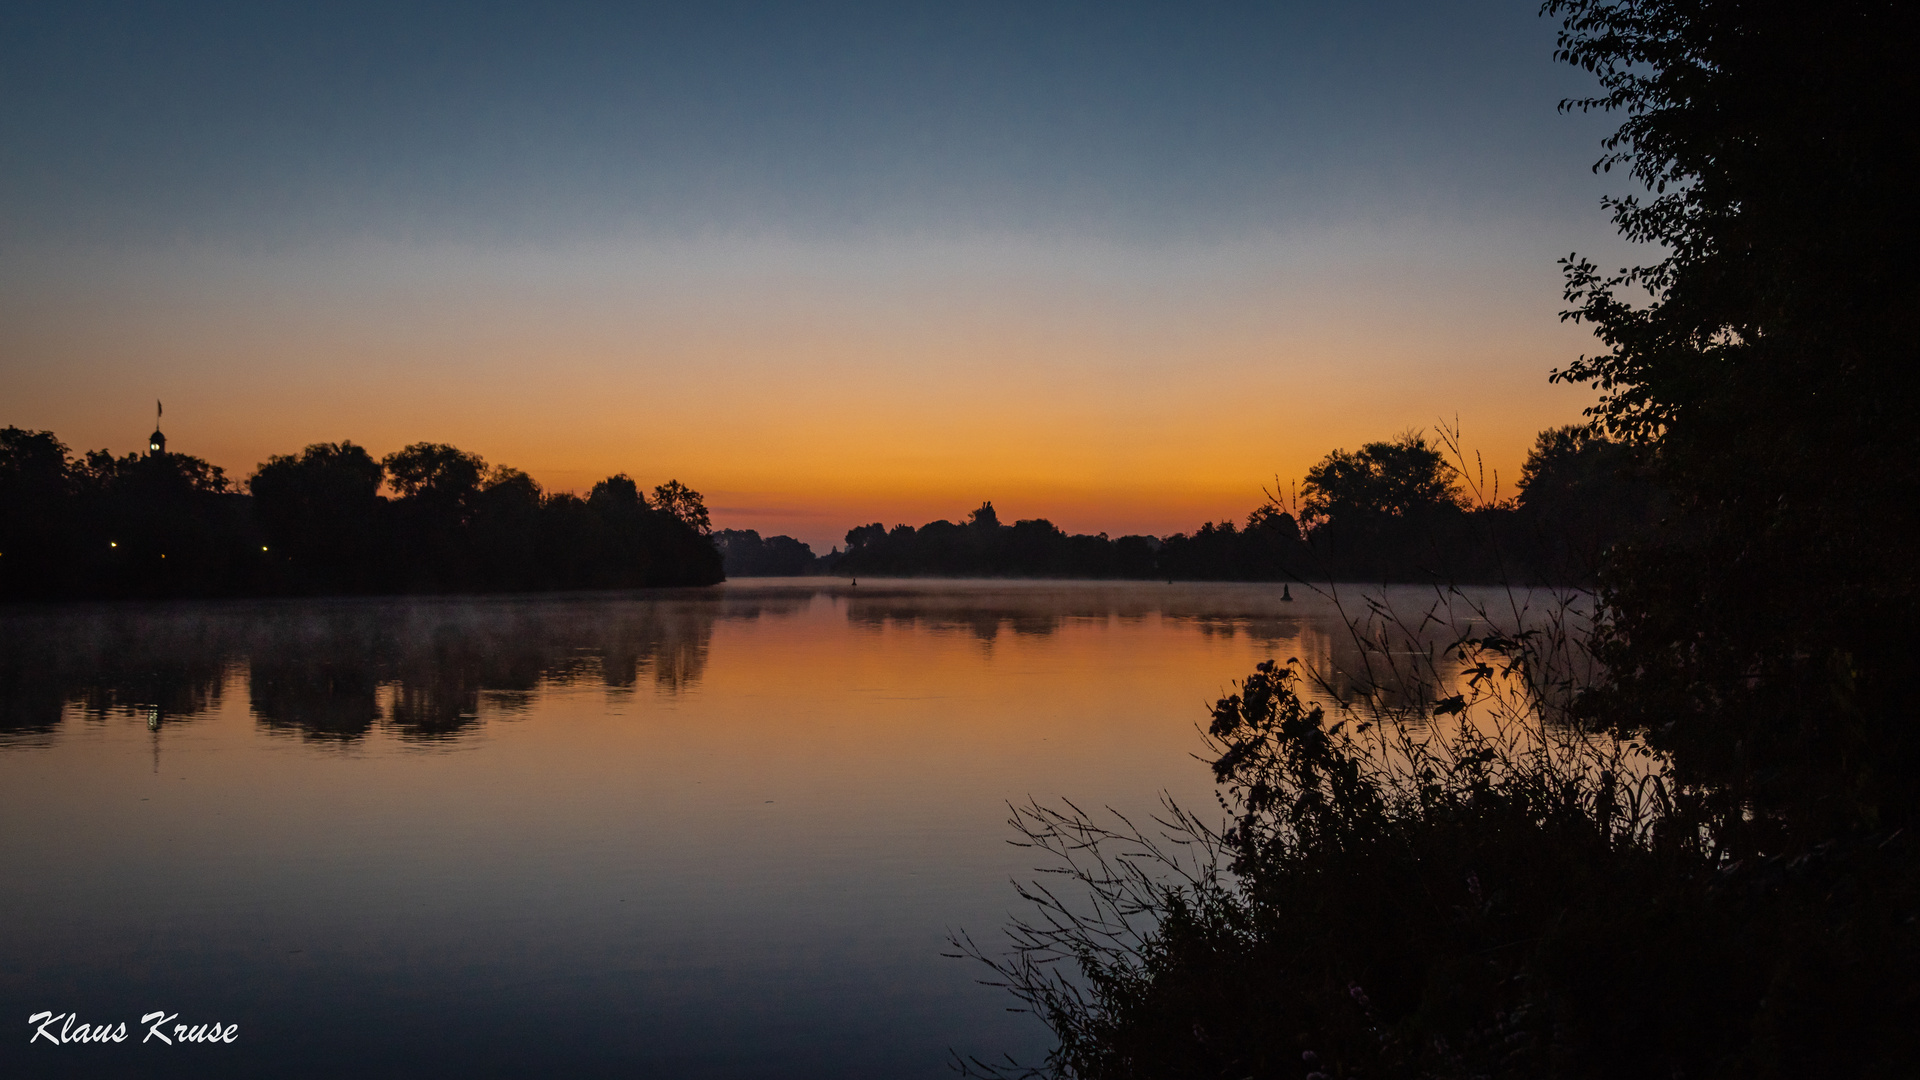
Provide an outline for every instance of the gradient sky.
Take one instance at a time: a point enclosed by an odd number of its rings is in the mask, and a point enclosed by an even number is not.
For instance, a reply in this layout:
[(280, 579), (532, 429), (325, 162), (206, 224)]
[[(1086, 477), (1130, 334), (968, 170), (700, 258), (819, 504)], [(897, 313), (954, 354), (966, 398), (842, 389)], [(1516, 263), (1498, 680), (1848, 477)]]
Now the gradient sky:
[(415, 440), (448, 441), (566, 490), (621, 470), (649, 485), (674, 476), (705, 493), (717, 525), (793, 533), (823, 551), (854, 524), (955, 518), (991, 498), (1005, 520), (1044, 515), (1072, 531), (1166, 533), (1245, 512), (1329, 450), (1456, 418), (1507, 489), (1536, 430), (1576, 420), (1592, 394), (1545, 380), (1593, 342), (1562, 323), (1557, 258), (1577, 249), (1612, 264), (1627, 259), (1597, 202), (1620, 183), (1588, 172), (1610, 121), (1555, 112), (1590, 81), (1549, 59), (1555, 27), (1531, 3), (400, 3), (287, 5), (0, 3), (0, 423), (54, 430), (74, 448), (137, 449), (163, 397), (172, 448), (206, 457), (241, 479), (266, 455), (345, 437), (383, 454)]

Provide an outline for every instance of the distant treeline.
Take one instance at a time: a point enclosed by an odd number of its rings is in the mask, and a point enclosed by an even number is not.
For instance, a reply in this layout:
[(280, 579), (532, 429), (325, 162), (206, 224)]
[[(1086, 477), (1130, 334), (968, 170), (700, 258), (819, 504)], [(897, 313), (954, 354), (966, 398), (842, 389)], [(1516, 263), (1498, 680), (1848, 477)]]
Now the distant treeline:
[(860, 575), (1211, 580), (1476, 580), (1587, 581), (1609, 546), (1646, 528), (1656, 514), (1656, 496), (1632, 448), (1574, 426), (1542, 432), (1526, 461), (1514, 499), (1469, 498), (1461, 471), (1421, 432), (1332, 453), (1309, 470), (1294, 502), (1271, 498), (1242, 523), (1219, 521), (1170, 537), (1070, 535), (1043, 518), (1003, 525), (989, 502), (963, 522), (859, 526), (846, 533), (846, 548), (819, 556), (797, 539), (742, 530), (713, 531), (700, 494), (672, 480), (645, 494), (624, 474), (601, 480), (586, 497), (546, 492), (527, 474), (443, 444), (417, 443), (379, 460), (352, 442), (313, 444), (298, 454), (272, 456), (240, 487), (203, 459), (158, 449), (145, 455), (73, 454), (51, 433), (0, 428), (0, 598), (23, 599), (526, 591), (713, 584), (726, 576)]
[(1567, 583), (1588, 581), (1608, 547), (1652, 524), (1658, 501), (1632, 448), (1573, 425), (1542, 432), (1526, 460), (1515, 498), (1473, 498), (1444, 449), (1418, 432), (1329, 454), (1309, 471), (1294, 503), (1272, 498), (1240, 524), (1230, 520), (1204, 524), (1190, 535), (1146, 536), (1069, 535), (1044, 518), (1002, 524), (990, 502), (973, 511), (963, 524), (940, 520), (922, 526), (867, 524), (846, 533), (846, 548), (820, 557), (791, 537), (762, 538), (751, 530), (718, 533), (730, 577), (819, 573), (885, 576), (1003, 576), (1191, 580), (1529, 581)]
[(757, 577), (798, 576), (824, 572), (821, 561), (808, 545), (790, 536), (780, 535), (762, 538), (757, 531), (725, 529), (713, 533), (715, 542), (723, 557), (725, 574), (729, 577)]
[(0, 428), (0, 599), (32, 599), (520, 591), (713, 584), (723, 575), (700, 494), (672, 480), (655, 488), (650, 499), (624, 474), (597, 483), (587, 497), (545, 491), (527, 474), (443, 444), (417, 443), (379, 460), (352, 442), (322, 443), (263, 462), (242, 489), (202, 458), (165, 451), (157, 433), (153, 452), (121, 457), (95, 450), (75, 458), (51, 432)]

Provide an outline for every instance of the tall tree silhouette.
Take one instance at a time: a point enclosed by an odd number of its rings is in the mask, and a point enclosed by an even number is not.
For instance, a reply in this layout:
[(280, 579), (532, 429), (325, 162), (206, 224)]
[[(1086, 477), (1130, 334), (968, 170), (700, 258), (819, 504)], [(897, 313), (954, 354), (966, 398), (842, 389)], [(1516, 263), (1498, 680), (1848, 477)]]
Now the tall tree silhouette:
[(0, 583), (4, 583), (3, 595), (52, 595), (64, 589), (67, 554), (85, 541), (74, 534), (70, 520), (70, 482), (68, 448), (49, 431), (30, 431), (10, 426), (0, 429)]
[(670, 480), (655, 487), (650, 501), (653, 508), (668, 513), (704, 535), (712, 531), (708, 512), (701, 495), (676, 480)]
[(321, 592), (364, 591), (379, 588), (379, 555), (384, 544), (385, 507), (379, 493), (387, 473), (367, 450), (349, 441), (310, 444), (298, 455), (275, 455), (260, 465), (247, 484), (275, 566), (284, 568), (287, 580), (301, 582), (301, 589)]
[(1382, 517), (1409, 517), (1462, 508), (1463, 502), (1459, 481), (1439, 448), (1429, 443), (1423, 433), (1409, 431), (1392, 440), (1367, 443), (1356, 454), (1336, 449), (1308, 470), (1302, 486), (1304, 519), (1315, 525), (1345, 516)]
[(1622, 114), (1597, 169), (1624, 169), (1647, 193), (1608, 201), (1624, 237), (1660, 246), (1657, 261), (1610, 274), (1578, 256), (1566, 260), (1567, 317), (1592, 326), (1607, 349), (1554, 374), (1601, 391), (1593, 417), (1613, 435), (1646, 445), (1673, 500), (1669, 526), (1657, 538), (1625, 547), (1606, 578), (1607, 633), (1601, 644), (1617, 681), (1598, 709), (1646, 729), (1727, 795), (1727, 812), (1751, 819), (1754, 850), (1780, 850), (1785, 835), (1830, 836), (1834, 830), (1920, 823), (1920, 726), (1911, 722), (1909, 637), (1919, 613), (1920, 413), (1913, 314), (1920, 309), (1920, 263), (1913, 258), (1920, 207), (1909, 191), (1920, 157), (1911, 103), (1920, 99), (1920, 67), (1912, 62), (1920, 15), (1913, 4), (1840, 0), (1832, 3), (1551, 0), (1544, 10), (1563, 19), (1558, 58), (1596, 74), (1602, 92), (1562, 107)]

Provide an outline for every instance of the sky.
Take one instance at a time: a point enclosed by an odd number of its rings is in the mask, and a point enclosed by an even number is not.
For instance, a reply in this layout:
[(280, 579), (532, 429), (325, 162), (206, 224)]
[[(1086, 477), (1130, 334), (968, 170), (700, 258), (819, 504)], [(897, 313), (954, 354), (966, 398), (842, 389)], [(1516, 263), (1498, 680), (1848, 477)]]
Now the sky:
[(1557, 111), (1590, 77), (1551, 60), (1555, 27), (1530, 3), (619, 3), (0, 3), (0, 423), (54, 431), (74, 449), (138, 450), (162, 398), (170, 448), (207, 458), (241, 481), (268, 455), (347, 438), (381, 455), (416, 441), (448, 442), (568, 491), (621, 471), (649, 486), (674, 477), (704, 493), (716, 526), (794, 534), (824, 552), (856, 524), (956, 519), (991, 499), (1003, 521), (1044, 516), (1070, 531), (1165, 534), (1245, 514), (1332, 449), (1457, 422), (1477, 473), (1506, 496), (1536, 431), (1579, 419), (1593, 392), (1546, 379), (1595, 343), (1582, 327), (1563, 323), (1559, 259), (1576, 250), (1611, 265), (1629, 261), (1598, 202), (1620, 182), (1589, 170), (1613, 121)]

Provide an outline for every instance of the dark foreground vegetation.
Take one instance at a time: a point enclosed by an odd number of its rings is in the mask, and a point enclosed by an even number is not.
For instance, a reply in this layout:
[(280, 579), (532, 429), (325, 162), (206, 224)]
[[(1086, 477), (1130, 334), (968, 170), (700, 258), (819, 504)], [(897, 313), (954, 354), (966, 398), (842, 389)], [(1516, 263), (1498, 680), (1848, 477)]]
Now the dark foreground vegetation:
[(1607, 350), (1554, 375), (1600, 389), (1594, 422), (1648, 461), (1668, 501), (1658, 528), (1614, 543), (1602, 563), (1592, 614), (1539, 624), (1519, 611), (1487, 612), (1457, 640), (1433, 641), (1433, 626), (1463, 626), (1462, 612), (1363, 613), (1354, 631), (1374, 657), (1333, 706), (1302, 695), (1334, 674), (1266, 665), (1215, 708), (1209, 732), (1226, 818), (1221, 826), (1174, 807), (1160, 823), (1131, 823), (1031, 805), (1015, 815), (1025, 840), (1054, 855), (1066, 880), (1025, 890), (1035, 906), (1006, 956), (961, 942), (1053, 1028), (1060, 1045), (1038, 1074), (1077, 1077), (1906, 1077), (1920, 1072), (1920, 723), (1912, 637), (1920, 623), (1920, 409), (1912, 315), (1920, 306), (1915, 204), (1906, 188), (1920, 160), (1920, 129), (1912, 123), (1920, 17), (1909, 4), (1551, 0), (1544, 10), (1563, 20), (1559, 57), (1598, 76), (1601, 96), (1571, 105), (1623, 114), (1607, 155), (1650, 193), (1609, 203), (1624, 236), (1660, 245), (1661, 262), (1609, 275), (1577, 256), (1566, 261), (1569, 317), (1591, 324)]
[(1002, 576), (1257, 581), (1428, 581), (1487, 582), (1506, 578), (1537, 582), (1580, 583), (1592, 581), (1604, 550), (1651, 525), (1661, 501), (1643, 462), (1628, 446), (1579, 426), (1541, 432), (1527, 459), (1515, 499), (1467, 481), (1454, 432), (1443, 432), (1438, 445), (1419, 431), (1364, 445), (1358, 452), (1335, 450), (1307, 472), (1297, 504), (1272, 496), (1240, 525), (1228, 519), (1169, 537), (1070, 535), (1043, 518), (1002, 525), (990, 502), (975, 510), (964, 523), (937, 521), (918, 527), (873, 523), (849, 531), (846, 549), (819, 560), (820, 571), (856, 575)]
[(672, 480), (646, 495), (624, 474), (597, 483), (587, 497), (546, 492), (526, 474), (442, 444), (418, 443), (378, 460), (352, 442), (324, 443), (263, 462), (241, 491), (220, 469), (190, 455), (167, 452), (158, 432), (149, 454), (118, 456), (94, 450), (75, 459), (53, 433), (0, 428), (0, 599), (41, 599), (516, 591), (712, 584), (723, 576), (700, 495)]

